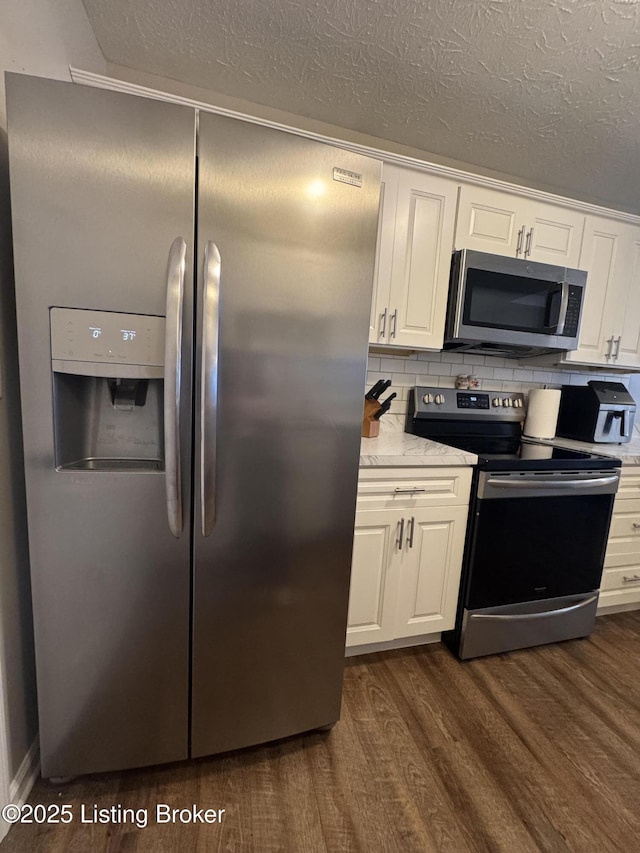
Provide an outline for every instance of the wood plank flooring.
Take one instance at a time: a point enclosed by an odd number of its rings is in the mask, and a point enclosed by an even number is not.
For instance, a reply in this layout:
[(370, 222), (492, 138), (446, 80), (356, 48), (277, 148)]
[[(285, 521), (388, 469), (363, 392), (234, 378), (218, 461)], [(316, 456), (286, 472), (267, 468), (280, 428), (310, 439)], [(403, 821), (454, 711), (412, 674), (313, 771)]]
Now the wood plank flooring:
[[(460, 663), (441, 644), (350, 659), (346, 664), (342, 721), (329, 733), (316, 733), (260, 748), (177, 765), (84, 778), (59, 787), (40, 780), (29, 799), (32, 804), (71, 804), (75, 815), (72, 824), (52, 826), (15, 825), (1, 846), (1, 853), (65, 853), (211, 851), (291, 851), (295, 853), (346, 851), (435, 853), (561, 851), (580, 853), (640, 850), (640, 611), (600, 618), (592, 638)], [(219, 825), (156, 824), (155, 803), (226, 810)], [(80, 824), (81, 805), (90, 812), (94, 806), (149, 809), (149, 824)]]

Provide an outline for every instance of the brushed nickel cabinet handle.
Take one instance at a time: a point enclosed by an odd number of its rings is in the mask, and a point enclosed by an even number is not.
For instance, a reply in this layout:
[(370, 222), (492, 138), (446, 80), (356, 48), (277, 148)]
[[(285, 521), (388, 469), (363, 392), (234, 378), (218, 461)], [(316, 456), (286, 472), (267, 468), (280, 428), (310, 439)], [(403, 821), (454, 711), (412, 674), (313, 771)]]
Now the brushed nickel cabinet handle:
[(408, 547), (413, 549), (414, 539), (415, 517), (412, 516), (409, 524)]
[(532, 247), (532, 241), (534, 229), (533, 230), (533, 226), (529, 231), (527, 235), (524, 253), (525, 258), (526, 257), (530, 256)]
[(618, 336), (612, 340), (615, 345), (615, 352), (612, 354), (612, 358), (614, 361), (618, 359), (620, 347), (621, 340), (621, 336)]
[(394, 490), (394, 494), (414, 494), (427, 492), (425, 488), (420, 488), (416, 487), (408, 488), (404, 489), (397, 486)]
[(607, 353), (606, 351), (605, 357), (607, 361), (611, 358), (611, 353), (613, 342), (613, 337), (608, 338), (610, 339), (606, 339), (606, 343), (608, 344)]
[(396, 338), (397, 325), (398, 309), (396, 308), (393, 313), (393, 314), (391, 318), (393, 322), (393, 328), (390, 334), (390, 337)]
[(399, 532), (398, 537), (396, 541), (396, 545), (399, 550), (402, 550), (403, 545), (404, 529), (405, 521), (402, 517), (398, 523), (399, 525)]
[(640, 582), (640, 575), (635, 574), (632, 576), (623, 576), (623, 583), (636, 583)]
[(384, 338), (386, 333), (387, 309), (386, 306), (384, 310), (380, 315), (380, 321), (378, 335), (380, 338)]
[(517, 240), (516, 253), (516, 257), (518, 257), (522, 251), (522, 247), (524, 235), (526, 227), (524, 224), (521, 229), (518, 231)]

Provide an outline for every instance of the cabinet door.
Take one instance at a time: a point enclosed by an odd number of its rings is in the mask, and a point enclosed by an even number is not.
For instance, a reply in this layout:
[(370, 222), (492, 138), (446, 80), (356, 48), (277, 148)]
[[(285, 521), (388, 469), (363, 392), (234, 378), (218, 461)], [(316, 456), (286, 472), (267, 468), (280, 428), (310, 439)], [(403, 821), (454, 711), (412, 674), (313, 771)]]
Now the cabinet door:
[(625, 285), (620, 276), (627, 277), (620, 267), (625, 255), (620, 223), (600, 217), (588, 216), (586, 223), (582, 250), (578, 267), (587, 270), (588, 275), (583, 306), (578, 349), (565, 355), (564, 361), (583, 364), (604, 365), (609, 364), (616, 317), (618, 310), (616, 305), (624, 293)]
[[(516, 256), (519, 240), (519, 233), (526, 225), (522, 213), (519, 209), (520, 199), (516, 196), (473, 185), (462, 185), (460, 188), (458, 212), (455, 236), (455, 249), (469, 249), (509, 256)], [(523, 247), (524, 230), (520, 237), (520, 246)]]
[(457, 182), (410, 170), (396, 169), (398, 173), (398, 187), (391, 282), (389, 328), (389, 343), (407, 347), (442, 349), (443, 342), (455, 219)]
[(526, 228), (522, 255), (534, 261), (575, 268), (579, 266), (580, 257), (585, 220), (585, 215), (578, 212), (553, 205), (541, 203), (533, 200), (525, 200), (522, 209)]
[(460, 189), (459, 209), (456, 230), (456, 249), (466, 248), (492, 253), (529, 259), (540, 262), (572, 267), (577, 267), (579, 263), (585, 219), (584, 214), (526, 197), (464, 184)]
[(374, 276), (374, 285), (371, 308), (369, 340), (370, 344), (387, 344), (390, 325), (389, 308), (393, 254), (394, 247), (398, 190), (398, 176), (401, 170), (384, 164), (382, 173), (379, 208), (377, 246)]
[(408, 518), (407, 547), (403, 551), (399, 560), (399, 570), (396, 621), (396, 637), (408, 637), (448, 630), (454, 628), (464, 546), (466, 523), (468, 510), (465, 506), (434, 508), (418, 511)]
[(618, 269), (618, 273), (626, 284), (626, 298), (619, 298), (618, 306), (622, 311), (614, 323), (614, 334), (621, 339), (614, 345), (615, 367), (640, 368), (640, 228), (633, 225), (618, 225), (623, 230)]
[(390, 640), (394, 637), (394, 624), (397, 587), (397, 568), (393, 559), (397, 549), (402, 513), (395, 511), (365, 511), (356, 513), (348, 615), (346, 646), (353, 646)]

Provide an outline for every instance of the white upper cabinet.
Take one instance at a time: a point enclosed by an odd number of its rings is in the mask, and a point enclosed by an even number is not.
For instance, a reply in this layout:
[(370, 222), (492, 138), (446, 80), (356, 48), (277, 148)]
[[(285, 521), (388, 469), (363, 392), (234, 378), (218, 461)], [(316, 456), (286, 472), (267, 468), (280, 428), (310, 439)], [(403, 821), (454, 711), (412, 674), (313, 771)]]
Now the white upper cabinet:
[(440, 350), (443, 342), (458, 185), (455, 181), (391, 165), (384, 164), (375, 281), (370, 330), (370, 343)]
[(640, 368), (640, 227), (597, 216), (587, 216), (580, 268), (587, 270), (588, 274), (579, 340), (579, 349), (565, 354), (563, 363), (606, 366), (621, 368)]
[(579, 264), (585, 215), (556, 205), (492, 189), (465, 184), (460, 187), (460, 196), (455, 238), (455, 249), (465, 248), (576, 268)]

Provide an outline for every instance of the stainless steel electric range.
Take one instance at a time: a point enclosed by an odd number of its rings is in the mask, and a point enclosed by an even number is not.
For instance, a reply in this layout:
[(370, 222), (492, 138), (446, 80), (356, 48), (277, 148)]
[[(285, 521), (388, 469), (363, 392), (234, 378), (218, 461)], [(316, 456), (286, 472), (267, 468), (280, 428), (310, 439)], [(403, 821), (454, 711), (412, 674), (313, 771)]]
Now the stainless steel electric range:
[(589, 635), (593, 630), (606, 545), (621, 463), (619, 459), (547, 445), (520, 436), (525, 413), (525, 398), (519, 393), (469, 391), (417, 386), (412, 393), (405, 431), (475, 453), (479, 457), (474, 473), (462, 578), (455, 629), (442, 635), (448, 646), (463, 659)]

